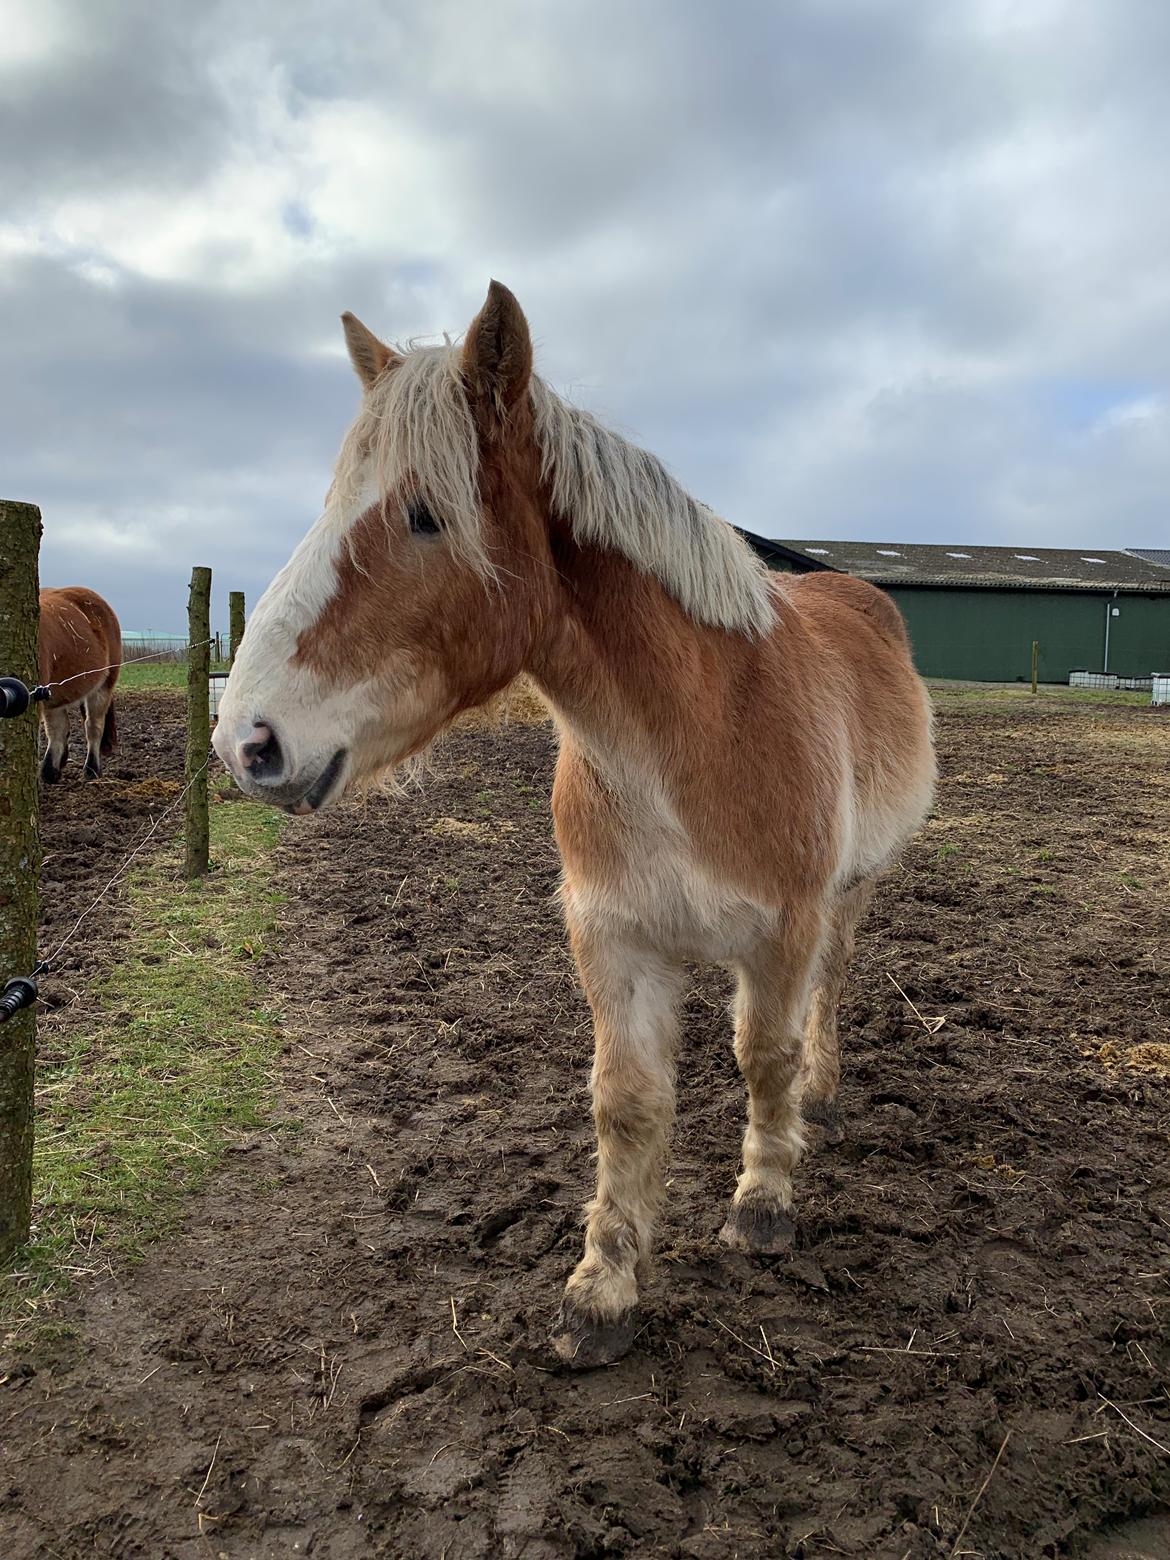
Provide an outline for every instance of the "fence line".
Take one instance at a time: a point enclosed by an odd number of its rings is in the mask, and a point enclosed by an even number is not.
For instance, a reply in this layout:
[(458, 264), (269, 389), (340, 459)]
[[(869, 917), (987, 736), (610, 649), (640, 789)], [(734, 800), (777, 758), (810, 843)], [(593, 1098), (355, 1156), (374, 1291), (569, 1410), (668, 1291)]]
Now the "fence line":
[[(163, 658), (175, 655), (174, 651), (160, 651), (140, 656), (124, 658), (118, 662), (104, 667), (91, 668), (65, 678), (52, 681), (37, 687), (51, 689), (63, 686), (69, 682), (115, 668)], [(216, 636), (211, 636), (199, 645), (188, 645), (186, 650), (198, 649), (213, 643)], [(36, 690), (29, 690), (35, 694)]]
[(189, 595), (189, 626), (188, 681), (185, 837), (185, 872), (188, 879), (203, 877), (209, 871), (209, 801), (206, 774), (210, 732), (209, 690), (211, 637), (209, 629), (212, 569), (196, 566), (192, 571)]
[[(128, 665), (174, 657), (174, 648), (156, 650), (40, 684), (36, 683), (39, 606), (38, 558), (41, 531), (40, 512), (35, 506), (0, 500), (0, 792), (5, 804), (0, 839), (0, 1023), (5, 1035), (0, 1051), (0, 1263), (27, 1241), (31, 1223), (37, 977), (47, 972), (75, 940), (100, 903), (124, 878), (169, 817), (186, 805), (186, 867), (188, 878), (208, 871), (209, 804), (207, 774), (211, 761), (209, 698), (210, 646), (221, 640), (210, 632), (211, 569), (196, 568), (192, 574), (187, 645), (188, 697), (186, 780), (176, 796), (151, 820), (109, 878), (44, 959), (37, 959), (40, 850), (39, 843), (36, 723), (15, 719), (65, 685)], [(232, 593), (232, 658), (243, 632), (243, 595)], [(10, 970), (29, 970), (28, 975), (8, 975)]]
[[(36, 995), (35, 978), (9, 980), (10, 971), (28, 971), (35, 965), (38, 916), (39, 843), (36, 727), (33, 722), (0, 721), (0, 792), (4, 810), (0, 838), (0, 987), (4, 987), (4, 1042), (0, 1049), (0, 1260), (6, 1259), (27, 1240), (31, 1222), (36, 1018), (28, 997)], [(40, 512), (34, 505), (0, 501), (0, 667), (11, 668), (16, 678), (36, 676), (39, 593), (38, 566), (41, 525)]]
[(194, 776), (190, 778), (179, 793), (148, 827), (103, 888), (82, 913), (63, 939), (44, 960), (40, 961), (39, 969), (42, 973), (50, 970), (53, 963), (74, 939), (81, 926), (110, 890), (120, 882), (133, 861), (158, 830), (167, 817), (182, 803), (197, 780), (207, 769), (214, 755), (214, 750), (209, 748), (207, 756)]
[[(48, 682), (28, 684), (22, 679), (10, 676), (0, 676), (0, 718), (12, 718), (25, 713), (31, 706), (48, 700), (53, 689), (63, 686), (69, 682), (143, 661), (158, 659), (164, 653), (160, 652), (156, 654), (127, 658), (104, 667), (90, 668), (69, 677)], [(191, 650), (201, 649), (202, 645), (193, 645), (188, 652), (188, 660)], [(213, 643), (214, 639), (208, 639), (205, 644)]]
[[(195, 790), (203, 789), (202, 809), (205, 815), (207, 807), (206, 787), (200, 785), (214, 756), (214, 749), (210, 746), (209, 715), (205, 690), (202, 700), (203, 726), (207, 741), (207, 752), (201, 763), (189, 750), (186, 783), (178, 795), (151, 824), (98, 895), (82, 913), (69, 932), (50, 954), (36, 963), (33, 976), (47, 972), (101, 900), (122, 879), (132, 862), (168, 816)], [(27, 697), (17, 710), (0, 709), (0, 716), (25, 713), (32, 703), (44, 701), (50, 690), (72, 681), (125, 665), (158, 659), (175, 653), (169, 650), (121, 660), (104, 667), (91, 668), (66, 678), (29, 686), (21, 678), (8, 677), (3, 680), (10, 686), (19, 687)], [(189, 663), (195, 653), (217, 642), (220, 635), (208, 635), (205, 639), (185, 642)], [(209, 603), (211, 570), (196, 569), (193, 574), (192, 589), (204, 590), (202, 576), (206, 575), (206, 593)], [(198, 666), (189, 678), (191, 689), (195, 689), (199, 662), (209, 661), (210, 657), (195, 657)], [(0, 1011), (0, 1025), (13, 1015)], [(233, 609), (238, 594), (242, 613), (243, 594), (233, 593)], [(206, 691), (209, 672), (199, 682)], [(197, 709), (193, 690), (190, 713)], [(35, 980), (32, 986), (32, 996), (36, 998)], [(206, 860), (200, 870), (207, 871)], [(33, 977), (15, 977), (27, 981)], [(201, 577), (197, 588), (195, 576)], [(22, 1001), (20, 1008), (30, 1005)], [(197, 727), (201, 724), (197, 718), (194, 723)], [(207, 831), (205, 827), (203, 833), (205, 842)], [(200, 875), (189, 871), (188, 875)]]
[(233, 666), (243, 637), (245, 626), (245, 597), (243, 592), (229, 592), (229, 663)]

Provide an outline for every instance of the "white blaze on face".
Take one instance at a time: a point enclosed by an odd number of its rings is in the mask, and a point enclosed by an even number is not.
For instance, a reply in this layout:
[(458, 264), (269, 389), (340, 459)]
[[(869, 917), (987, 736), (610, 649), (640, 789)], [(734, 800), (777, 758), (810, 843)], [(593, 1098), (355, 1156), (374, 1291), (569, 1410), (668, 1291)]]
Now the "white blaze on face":
[(244, 787), (261, 795), (272, 788), (253, 783), (239, 753), (259, 727), (266, 727), (279, 742), (282, 770), (279, 800), (311, 786), (339, 751), (349, 751), (377, 714), (370, 684), (360, 678), (348, 687), (332, 687), (317, 673), (297, 661), (298, 644), (319, 620), (337, 591), (339, 553), (353, 524), (376, 499), (376, 486), (368, 480), (349, 501), (330, 494), (324, 511), (261, 598), (251, 616), (223, 696), (214, 739), (216, 750)]

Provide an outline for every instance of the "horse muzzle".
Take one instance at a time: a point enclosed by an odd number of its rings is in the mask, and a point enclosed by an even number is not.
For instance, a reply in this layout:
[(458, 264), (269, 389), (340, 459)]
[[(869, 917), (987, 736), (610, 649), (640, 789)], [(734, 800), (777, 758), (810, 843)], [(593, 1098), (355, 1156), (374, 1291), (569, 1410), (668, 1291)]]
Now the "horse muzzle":
[(217, 727), (213, 741), (214, 747), (243, 792), (254, 799), (264, 801), (297, 815), (308, 815), (320, 809), (343, 790), (348, 750), (340, 747), (325, 764), (291, 766), (287, 750), (274, 728), (266, 722), (256, 722), (243, 735), (230, 733), (221, 725)]

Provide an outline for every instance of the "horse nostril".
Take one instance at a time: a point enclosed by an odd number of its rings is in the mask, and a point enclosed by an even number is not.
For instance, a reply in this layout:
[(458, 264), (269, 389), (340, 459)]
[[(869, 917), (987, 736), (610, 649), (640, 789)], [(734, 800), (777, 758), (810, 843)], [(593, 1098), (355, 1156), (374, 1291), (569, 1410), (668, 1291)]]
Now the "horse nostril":
[(280, 744), (274, 732), (265, 724), (255, 723), (252, 737), (241, 745), (240, 753), (243, 767), (248, 770), (253, 778), (266, 781), (279, 779), (283, 765), (283, 756)]

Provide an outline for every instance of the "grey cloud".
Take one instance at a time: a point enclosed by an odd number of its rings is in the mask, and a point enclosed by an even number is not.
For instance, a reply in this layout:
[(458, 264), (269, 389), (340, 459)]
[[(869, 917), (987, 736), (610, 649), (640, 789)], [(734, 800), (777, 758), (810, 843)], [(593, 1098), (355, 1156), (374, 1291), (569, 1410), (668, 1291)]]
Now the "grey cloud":
[(46, 195), (88, 194), (118, 186), (197, 181), (229, 145), (232, 117), (227, 99), (209, 72), (206, 34), (196, 6), (153, 5), (144, 0), (105, 2), (67, 8), (66, 41), (58, 53), (6, 74), (0, 94), (0, 144), (7, 148), (0, 174), (0, 187), (6, 202), (21, 201), (36, 209)]
[[(345, 363), (322, 352), (347, 306), (389, 338), (464, 328), (491, 273), (512, 284), (530, 314), (545, 375), (661, 453), (698, 495), (748, 526), (778, 534), (937, 539), (1156, 543), (1164, 538), (1170, 314), (1164, 267), (1170, 231), (1162, 165), (1170, 12), (1155, 3), (940, 6), (933, 0), (883, 8), (861, 0), (695, 4), (381, 3), (77, 4), (66, 48), (5, 82), (0, 111), (6, 224), (41, 234), (65, 198), (111, 201), (146, 190), (188, 197), (248, 157), (282, 167), (323, 104), (385, 111), (429, 160), (444, 239), (435, 241), (399, 189), (370, 186), (368, 200), (392, 238), (339, 255), (321, 246), (313, 183), (293, 191), (280, 238), (293, 258), (270, 279), (225, 285), (211, 221), (198, 275), (162, 284), (56, 235), (44, 251), (0, 261), (6, 373), (0, 385), (0, 486), (46, 507), (46, 571), (115, 582), (127, 619), (180, 621), (188, 564), (205, 560), (254, 594), (314, 515), (356, 393)], [(105, 523), (125, 533), (119, 552), (77, 538)], [(1148, 415), (1109, 422), (1110, 404), (1146, 398)], [(85, 278), (90, 262), (108, 266), (112, 287)]]

